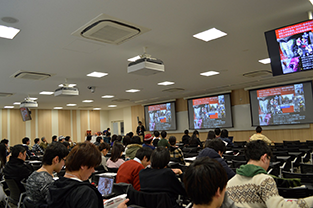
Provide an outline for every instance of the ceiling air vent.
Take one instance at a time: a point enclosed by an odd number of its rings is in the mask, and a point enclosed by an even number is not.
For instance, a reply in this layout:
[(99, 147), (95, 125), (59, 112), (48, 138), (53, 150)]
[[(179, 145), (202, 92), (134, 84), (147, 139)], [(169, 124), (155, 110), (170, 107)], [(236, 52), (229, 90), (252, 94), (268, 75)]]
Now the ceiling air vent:
[(167, 89), (161, 91), (163, 92), (172, 92), (170, 93), (185, 91), (185, 89), (181, 88), (171, 88)]
[(112, 102), (127, 102), (131, 100), (129, 99), (125, 99), (121, 98), (119, 99), (113, 99)]
[(3, 97), (9, 97), (10, 96), (14, 94), (12, 93), (8, 93), (0, 92), (0, 98)]
[(43, 80), (48, 78), (52, 76), (53, 75), (45, 73), (37, 72), (20, 71), (19, 71), (14, 74), (10, 76), (10, 77), (22, 79), (35, 80)]
[(93, 40), (111, 44), (119, 44), (136, 36), (145, 32), (149, 31), (149, 29), (121, 20), (108, 16), (104, 14), (100, 14), (100, 15), (83, 26), (73, 33), (71, 34)]
[(248, 77), (249, 78), (265, 76), (272, 75), (272, 72), (268, 70), (261, 70), (257, 71), (250, 72), (243, 74), (244, 77)]

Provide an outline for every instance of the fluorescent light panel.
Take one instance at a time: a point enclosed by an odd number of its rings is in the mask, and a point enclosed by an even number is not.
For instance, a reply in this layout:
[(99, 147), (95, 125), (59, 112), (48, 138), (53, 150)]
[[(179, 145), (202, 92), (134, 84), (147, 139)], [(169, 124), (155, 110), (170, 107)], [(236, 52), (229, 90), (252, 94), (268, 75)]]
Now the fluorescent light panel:
[(166, 81), (158, 83), (158, 85), (163, 85), (164, 86), (176, 84), (174, 83), (175, 82)]
[(111, 95), (105, 95), (100, 98), (113, 98), (115, 96)]
[(22, 103), (20, 102), (14, 102), (13, 105), (20, 105)]
[[(69, 87), (75, 87), (77, 85), (75, 84), (68, 84)], [(65, 84), (60, 84), (59, 87), (63, 87), (64, 85)]]
[(105, 76), (109, 74), (108, 73), (98, 72), (93, 72), (86, 75), (90, 77), (95, 77), (100, 78)]
[(1, 38), (12, 39), (18, 34), (20, 30), (12, 27), (8, 27), (6, 26), (0, 25), (0, 36)]
[(34, 97), (29, 97), (30, 100), (34, 100), (32, 101), (39, 99)]
[(92, 103), (94, 101), (92, 100), (84, 100), (81, 102), (88, 103)]
[(117, 105), (110, 105), (107, 107), (117, 107)]
[(219, 74), (219, 72), (213, 71), (210, 71), (206, 72), (200, 73), (200, 75), (205, 76), (211, 76)]
[(9, 108), (7, 109), (11, 108), (14, 108), (14, 106), (4, 106), (4, 108)]
[(210, 29), (194, 35), (192, 36), (194, 37), (201, 40), (208, 42), (208, 41), (216, 39), (227, 35), (226, 33), (219, 30), (215, 28), (212, 28)]
[(67, 106), (76, 106), (78, 104), (67, 104)]
[(43, 91), (38, 94), (45, 95), (51, 95), (55, 93), (53, 92), (47, 91)]
[[(266, 58), (266, 59), (259, 60), (258, 62), (262, 63), (263, 64), (267, 64), (271, 63), (271, 59), (270, 58)], [(313, 1), (313, 0), (312, 0), (312, 1)]]
[(126, 90), (126, 92), (135, 93), (135, 92), (139, 92), (141, 90), (137, 89), (128, 89), (130, 90)]
[(141, 58), (139, 55), (132, 58), (129, 58), (128, 60), (129, 62), (133, 62)]
[(93, 110), (101, 110), (101, 108), (93, 108)]
[(63, 109), (63, 107), (54, 107), (54, 109)]

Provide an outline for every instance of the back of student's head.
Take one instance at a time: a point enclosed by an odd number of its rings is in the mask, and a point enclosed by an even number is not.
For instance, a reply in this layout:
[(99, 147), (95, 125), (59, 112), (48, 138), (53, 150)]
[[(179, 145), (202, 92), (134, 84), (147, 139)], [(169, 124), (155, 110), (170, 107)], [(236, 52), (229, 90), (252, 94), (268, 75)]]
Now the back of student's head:
[(228, 178), (224, 169), (220, 163), (215, 160), (208, 157), (203, 157), (195, 161), (189, 166), (185, 172), (184, 179), (185, 188), (188, 195), (191, 199), (194, 204), (199, 205), (208, 205), (212, 203), (213, 198), (218, 190), (223, 191), (226, 186)]
[(8, 144), (9, 140), (5, 139), (3, 139), (2, 138), (1, 143), (6, 144)]
[(106, 133), (106, 137), (110, 137), (111, 135), (111, 134), (108, 130)]
[(39, 138), (35, 138), (34, 141), (35, 145), (36, 144), (41, 140)]
[(118, 135), (116, 139), (117, 141), (121, 142), (122, 140), (122, 136), (120, 135)]
[(132, 138), (134, 134), (132, 133), (134, 132), (130, 132), (126, 134), (131, 138)]
[(150, 158), (153, 151), (151, 148), (147, 147), (142, 147), (138, 149), (135, 156), (137, 158), (140, 160), (143, 160), (144, 157), (146, 157), (148, 162), (149, 160), (150, 162)]
[(45, 165), (52, 165), (52, 162), (55, 157), (58, 156), (59, 160), (60, 161), (67, 156), (69, 152), (68, 150), (63, 143), (56, 142), (51, 144), (47, 147), (43, 156), (42, 163)]
[(207, 140), (210, 140), (216, 138), (216, 136), (214, 132), (215, 131), (209, 131), (208, 133)]
[(70, 146), (70, 143), (66, 141), (62, 142), (64, 143), (60, 143), (63, 144), (68, 150)]
[(97, 137), (96, 140), (96, 142), (100, 143), (102, 139), (102, 137)]
[(100, 152), (105, 149), (109, 151), (111, 147), (110, 146), (108, 143), (104, 142), (105, 143), (101, 143), (98, 147), (100, 151)]
[(252, 160), (258, 161), (264, 154), (266, 154), (270, 157), (272, 157), (272, 153), (271, 149), (268, 144), (261, 140), (254, 140), (256, 141), (252, 141), (246, 144), (245, 150), (245, 154), (247, 161)]
[(160, 135), (159, 131), (154, 131), (153, 134), (155, 137), (159, 137)]
[(141, 138), (139, 136), (135, 136), (130, 139), (131, 140), (131, 144), (141, 144)]
[(26, 151), (25, 147), (23, 145), (19, 144), (17, 145), (16, 145), (10, 148), (11, 156), (11, 157), (16, 158), (18, 157), (20, 152), (23, 153)]
[(167, 132), (163, 130), (161, 133), (161, 137), (164, 138), (167, 136)]
[(185, 135), (188, 135), (189, 133), (190, 132), (186, 129), (184, 132)]
[(221, 136), (219, 137), (224, 138), (228, 138), (228, 131), (225, 129), (224, 128), (221, 132)]
[(24, 137), (22, 140), (23, 145), (24, 144), (28, 144), (27, 143), (30, 139), (28, 137)]
[(131, 143), (131, 139), (127, 134), (125, 137), (124, 135), (123, 144), (125, 147), (129, 144)]
[(53, 135), (55, 136), (52, 136), (52, 142), (55, 141), (56, 141), (57, 137), (57, 135)]
[(168, 149), (167, 149), (164, 147), (157, 147), (153, 152), (151, 156), (151, 167), (155, 169), (162, 169), (166, 167), (170, 160), (170, 155)]
[(200, 133), (196, 130), (195, 129), (192, 136), (196, 136), (196, 138), (199, 134)]
[(124, 151), (124, 147), (120, 142), (116, 141), (113, 144), (113, 145), (111, 153), (111, 157), (110, 159), (114, 162), (115, 162), (121, 157), (121, 153)]
[(6, 155), (7, 157), (6, 153), (6, 149), (7, 150), (5, 145), (4, 143), (0, 143), (0, 163), (1, 161), (0, 166), (0, 168), (4, 167), (6, 163)]
[(215, 128), (214, 132), (216, 136), (218, 136), (222, 133), (221, 132), (220, 128)]
[(256, 133), (261, 133), (262, 131), (262, 127), (261, 126), (257, 126), (256, 129)]
[(220, 139), (218, 138), (217, 138), (210, 140), (206, 141), (205, 146), (206, 147), (213, 149), (218, 153), (219, 151), (223, 153), (226, 151), (225, 143)]
[(98, 166), (101, 162), (101, 154), (98, 148), (93, 144), (84, 142), (85, 143), (80, 143), (75, 146), (68, 155), (66, 159), (66, 170), (71, 172), (80, 170), (81, 166), (86, 166), (89, 168)]
[(65, 139), (65, 141), (69, 142), (70, 138), (70, 136), (66, 136)]
[(169, 140), (170, 145), (175, 145), (176, 143), (176, 137), (175, 136), (171, 136), (170, 135)]
[(87, 141), (91, 141), (92, 137), (91, 135), (87, 135), (86, 140)]

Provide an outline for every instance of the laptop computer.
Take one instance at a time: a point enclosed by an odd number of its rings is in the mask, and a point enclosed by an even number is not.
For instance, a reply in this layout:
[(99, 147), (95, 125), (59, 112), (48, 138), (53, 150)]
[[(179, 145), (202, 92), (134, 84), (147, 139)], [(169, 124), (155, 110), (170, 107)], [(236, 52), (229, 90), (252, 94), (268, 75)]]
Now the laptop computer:
[(101, 194), (104, 199), (107, 199), (114, 196), (113, 190), (114, 178), (112, 177), (105, 176), (101, 176), (100, 178), (99, 176), (98, 189), (98, 190)]

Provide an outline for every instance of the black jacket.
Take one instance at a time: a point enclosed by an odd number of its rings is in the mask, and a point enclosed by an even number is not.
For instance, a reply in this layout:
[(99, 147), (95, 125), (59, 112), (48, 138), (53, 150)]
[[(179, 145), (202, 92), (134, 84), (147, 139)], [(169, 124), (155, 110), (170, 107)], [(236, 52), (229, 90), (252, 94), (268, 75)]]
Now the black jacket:
[(49, 208), (98, 208), (103, 207), (103, 201), (101, 195), (94, 185), (92, 185), (88, 182), (81, 182), (76, 180), (63, 177), (61, 177), (49, 186), (49, 191), (48, 202)]
[(206, 147), (208, 148), (205, 148), (199, 153), (198, 158), (205, 157), (207, 157), (206, 156), (216, 160), (222, 165), (226, 172), (229, 180), (235, 175), (235, 172), (231, 169), (229, 168), (227, 164), (221, 156), (213, 149)]
[(183, 135), (182, 139), (182, 143), (185, 145), (188, 145), (189, 144), (190, 136), (188, 135)]

